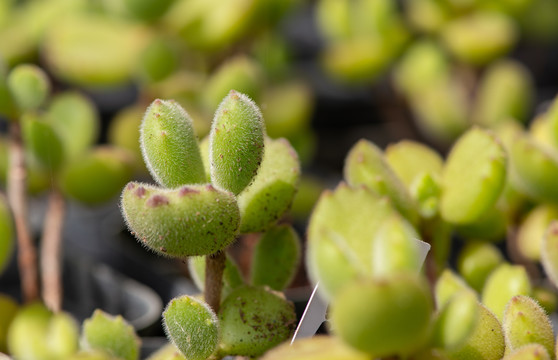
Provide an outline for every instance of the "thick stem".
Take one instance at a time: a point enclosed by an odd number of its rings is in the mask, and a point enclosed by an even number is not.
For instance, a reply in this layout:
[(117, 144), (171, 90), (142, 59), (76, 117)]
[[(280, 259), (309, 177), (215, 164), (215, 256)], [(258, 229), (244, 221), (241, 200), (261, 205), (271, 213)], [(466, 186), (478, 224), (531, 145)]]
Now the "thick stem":
[(7, 195), (14, 219), (16, 230), (18, 245), (18, 263), (21, 280), (22, 294), (24, 302), (29, 302), (39, 299), (39, 294), (37, 260), (37, 252), (31, 236), (27, 221), (28, 217), (27, 210), (26, 187), (26, 180), (27, 174), (26, 170), (24, 152), (20, 124), (16, 122), (11, 122), (10, 129), (9, 164), (7, 184)]
[(217, 314), (219, 310), (221, 298), (221, 293), (223, 285), (223, 276), (226, 260), (226, 253), (223, 251), (219, 251), (206, 257), (205, 282), (205, 301), (213, 310)]
[(46, 212), (41, 243), (41, 264), (42, 286), (42, 296), (45, 304), (52, 312), (60, 312), (62, 305), (63, 288), (62, 283), (62, 273), (61, 269), (62, 263), (62, 249), (61, 245), (63, 224), (65, 212), (65, 204), (63, 196), (58, 189), (53, 189), (50, 194), (47, 212)]

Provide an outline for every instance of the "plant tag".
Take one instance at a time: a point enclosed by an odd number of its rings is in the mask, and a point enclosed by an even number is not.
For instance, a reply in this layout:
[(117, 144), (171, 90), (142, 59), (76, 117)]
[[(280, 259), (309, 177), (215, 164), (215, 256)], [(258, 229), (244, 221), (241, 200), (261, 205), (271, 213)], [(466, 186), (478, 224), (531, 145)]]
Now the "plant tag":
[[(314, 335), (326, 318), (327, 309), (329, 304), (320, 297), (318, 293), (319, 281), (315, 286), (299, 323), (291, 341), (291, 345), (296, 340), (301, 338), (310, 337)], [(420, 261), (423, 264), (432, 245), (418, 239), (415, 239), (418, 245), (419, 250), (418, 253)]]

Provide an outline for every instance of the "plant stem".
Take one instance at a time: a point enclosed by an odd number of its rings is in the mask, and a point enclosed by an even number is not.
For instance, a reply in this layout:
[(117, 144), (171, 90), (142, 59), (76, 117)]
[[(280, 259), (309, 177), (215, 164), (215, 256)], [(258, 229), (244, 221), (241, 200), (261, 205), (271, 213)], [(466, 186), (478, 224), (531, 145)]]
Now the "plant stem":
[(221, 294), (223, 283), (223, 276), (226, 260), (226, 253), (223, 251), (219, 251), (206, 257), (205, 282), (205, 301), (213, 310), (217, 314), (219, 310), (221, 298)]
[(21, 280), (22, 294), (24, 302), (29, 302), (39, 299), (39, 294), (37, 260), (37, 252), (31, 236), (27, 221), (28, 217), (27, 210), (26, 187), (26, 181), (27, 173), (25, 165), (25, 159), (20, 124), (14, 121), (10, 123), (9, 163), (7, 185), (7, 196), (13, 214), (16, 230), (18, 245), (18, 263)]
[(48, 207), (45, 218), (41, 243), (41, 258), (42, 294), (43, 300), (46, 306), (53, 312), (60, 312), (62, 305), (63, 288), (62, 283), (62, 273), (61, 269), (62, 263), (62, 251), (61, 245), (63, 224), (65, 212), (65, 204), (64, 199), (59, 190), (55, 188), (50, 192)]

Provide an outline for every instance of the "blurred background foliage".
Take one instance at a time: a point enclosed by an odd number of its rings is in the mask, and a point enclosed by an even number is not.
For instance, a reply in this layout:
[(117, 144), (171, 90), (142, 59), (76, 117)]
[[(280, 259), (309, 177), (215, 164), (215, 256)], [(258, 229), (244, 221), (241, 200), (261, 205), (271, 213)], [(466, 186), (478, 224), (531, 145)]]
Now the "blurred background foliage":
[[(131, 163), (137, 178), (146, 175), (138, 144), (138, 130), (145, 107), (155, 98), (176, 99), (192, 116), (200, 140), (206, 136), (215, 110), (221, 99), (233, 88), (252, 97), (262, 109), (270, 137), (286, 137), (297, 150), (307, 174), (338, 178), (346, 152), (361, 137), (369, 138), (380, 146), (405, 138), (426, 142), (443, 152), (460, 135), (473, 124), (494, 128), (510, 119), (524, 124), (544, 109), (558, 91), (558, 21), (558, 0), (220, 0), (3, 0), (0, 4), (0, 57), (4, 74), (20, 63), (35, 63), (45, 70), (53, 85), (53, 94), (72, 91), (92, 103), (101, 121), (95, 137), (98, 143), (113, 145), (125, 151), (120, 157)], [(319, 181), (305, 177), (300, 196), (295, 202), (293, 215), (307, 212), (316, 196)], [(6, 95), (5, 84), (0, 84), (0, 113), (4, 119), (14, 118), (13, 107)], [(73, 116), (92, 116), (87, 103), (72, 105)], [(40, 178), (31, 171), (30, 184), (40, 193)], [(0, 165), (6, 163), (6, 145), (0, 147)], [(47, 112), (53, 112), (54, 104), (46, 104)]]

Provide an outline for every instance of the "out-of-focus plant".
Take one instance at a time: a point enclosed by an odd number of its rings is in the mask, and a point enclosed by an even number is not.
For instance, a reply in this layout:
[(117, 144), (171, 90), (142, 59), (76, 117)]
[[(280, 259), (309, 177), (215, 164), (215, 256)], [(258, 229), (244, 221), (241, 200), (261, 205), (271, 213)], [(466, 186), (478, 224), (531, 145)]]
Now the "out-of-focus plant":
[[(494, 131), (474, 126), (457, 138), (445, 160), (428, 146), (406, 140), (390, 145), (383, 151), (371, 142), (361, 139), (349, 152), (345, 161), (344, 181), (336, 188), (323, 193), (312, 213), (308, 230), (307, 269), (313, 283), (319, 283), (320, 294), (332, 304), (328, 318), (330, 336), (301, 340), (297, 347), (284, 346), (270, 351), (263, 359), (328, 358), (329, 354), (343, 354), (348, 359), (370, 359), (380, 357), (466, 359), (551, 358), (556, 352), (556, 341), (548, 313), (555, 310), (557, 269), (556, 246), (558, 217), (556, 213), (554, 188), (557, 148), (555, 140), (556, 99), (528, 130), (515, 120), (501, 121)], [(421, 268), (417, 238), (429, 242), (432, 248)], [(452, 270), (451, 253), (458, 253), (457, 265)], [(505, 251), (493, 243), (505, 240)], [(456, 237), (465, 243), (464, 247), (456, 247)]]

